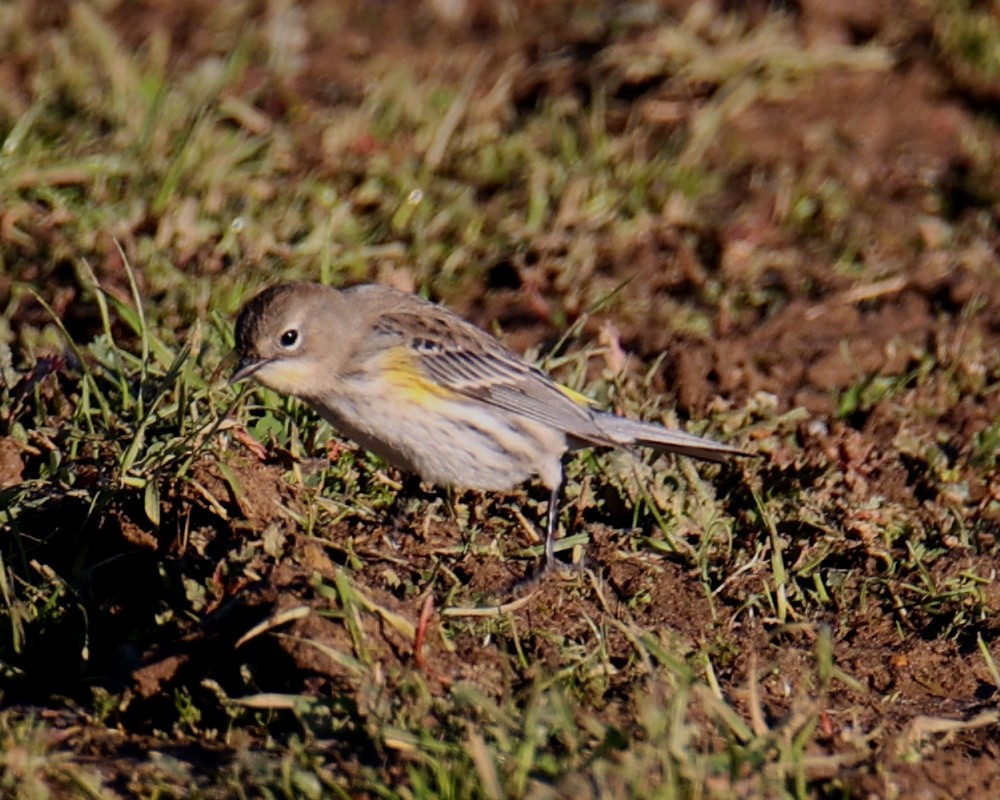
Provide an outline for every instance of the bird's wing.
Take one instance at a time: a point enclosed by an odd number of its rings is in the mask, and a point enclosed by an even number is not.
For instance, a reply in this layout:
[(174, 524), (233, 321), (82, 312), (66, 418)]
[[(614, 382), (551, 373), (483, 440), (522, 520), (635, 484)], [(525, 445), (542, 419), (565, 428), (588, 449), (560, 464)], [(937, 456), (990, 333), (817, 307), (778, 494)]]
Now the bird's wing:
[(733, 456), (750, 455), (738, 448), (661, 426), (593, 410), (585, 397), (557, 384), (548, 376), (488, 334), (443, 308), (415, 298), (416, 306), (407, 302), (381, 314), (375, 325), (379, 349), (398, 365), (400, 354), (406, 355), (404, 363), (419, 370), (427, 390), (445, 390), (550, 425), (570, 436), (574, 446), (588, 445), (629, 447), (639, 445), (710, 461), (723, 461)]
[(413, 362), (434, 385), (455, 393), (546, 424), (591, 444), (613, 446), (616, 442), (598, 426), (585, 398), (555, 383), (550, 377), (484, 332), (440, 307), (422, 303), (418, 309), (396, 308), (381, 314), (375, 328), (380, 337), (394, 342), (393, 346), (404, 347), (413, 357)]

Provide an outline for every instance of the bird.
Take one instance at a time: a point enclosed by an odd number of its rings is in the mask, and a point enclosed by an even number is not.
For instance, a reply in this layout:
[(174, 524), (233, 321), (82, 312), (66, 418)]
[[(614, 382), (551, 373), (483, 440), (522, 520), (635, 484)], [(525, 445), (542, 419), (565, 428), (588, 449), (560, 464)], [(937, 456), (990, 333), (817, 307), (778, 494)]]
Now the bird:
[(343, 435), (395, 466), (435, 485), (503, 492), (535, 477), (550, 491), (544, 546), (546, 567), (554, 566), (559, 503), (564, 478), (563, 455), (578, 448), (648, 448), (716, 463), (751, 454), (737, 447), (598, 409), (584, 396), (560, 384), (491, 335), (450, 310), (414, 294), (379, 284), (361, 284), (342, 289), (313, 282), (288, 282), (268, 287), (245, 304), (234, 327), (236, 364), (229, 383), (251, 379), (279, 393), (300, 398)]

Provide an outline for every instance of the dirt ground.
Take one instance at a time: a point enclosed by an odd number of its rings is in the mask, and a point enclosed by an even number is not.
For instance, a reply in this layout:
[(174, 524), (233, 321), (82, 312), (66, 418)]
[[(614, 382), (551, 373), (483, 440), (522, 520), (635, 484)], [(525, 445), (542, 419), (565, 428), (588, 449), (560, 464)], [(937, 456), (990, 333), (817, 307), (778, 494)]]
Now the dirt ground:
[[(737, 708), (751, 715), (757, 701), (746, 688), (757, 681), (767, 720), (776, 724), (798, 711), (787, 687), (808, 682), (821, 626), (831, 629), (834, 663), (854, 680), (825, 691), (815, 756), (842, 753), (857, 731), (868, 731), (867, 756), (833, 767), (823, 797), (1000, 798), (997, 688), (982, 659), (982, 647), (1000, 658), (999, 477), (972, 458), (973, 439), (1000, 419), (1000, 393), (994, 389), (1000, 344), (1000, 278), (999, 171), (972, 162), (967, 141), (988, 141), (1000, 156), (1000, 135), (985, 108), (998, 90), (950, 64), (935, 47), (929, 8), (918, 1), (722, 3), (757, 21), (779, 4), (804, 42), (889, 43), (897, 59), (887, 70), (824, 69), (800, 87), (749, 103), (711, 140), (704, 158), (727, 176), (707, 215), (691, 220), (679, 212), (631, 241), (597, 239), (593, 282), (613, 288), (627, 278), (613, 316), (615, 344), (644, 364), (664, 355), (652, 382), (686, 420), (761, 402), (774, 417), (798, 410), (788, 443), (770, 447), (759, 464), (725, 466), (711, 478), (721, 505), (736, 512), (738, 546), (713, 552), (710, 598), (685, 557), (630, 549), (631, 512), (612, 503), (577, 514), (590, 537), (585, 560), (603, 580), (595, 587), (584, 575), (548, 576), (529, 589), (531, 599), (510, 612), (525, 639), (499, 637), (487, 646), (472, 627), (445, 642), (432, 623), (420, 665), (434, 696), (465, 680), (484, 689), (530, 683), (536, 670), (561, 668), (558, 645), (537, 631), (558, 631), (563, 640), (586, 639), (594, 619), (625, 619), (641, 630), (668, 631), (679, 654), (726, 642), (716, 661), (717, 679)], [(140, 508), (118, 508), (108, 517), (121, 534), (94, 547), (107, 548), (105, 620), (88, 645), (108, 686), (128, 687), (135, 697), (120, 724), (151, 736), (175, 689), (208, 675), (222, 686), (236, 685), (241, 662), (264, 664), (253, 679), (269, 692), (343, 694), (345, 703), (368, 706), (349, 664), (337, 664), (305, 640), (351, 650), (349, 627), (316, 614), (295, 618), (295, 608), (323, 606), (314, 576), (335, 582), (340, 567), (362, 557), (353, 578), (379, 607), (411, 621), (421, 617), (429, 587), (438, 607), (458, 596), (466, 606), (504, 596), (531, 570), (531, 561), (498, 558), (491, 549), (524, 498), (542, 500), (536, 489), (478, 506), (465, 494), (448, 495), (407, 480), (387, 513), (345, 520), (316, 538), (295, 535), (282, 506), (299, 507), (280, 454), (247, 451), (231, 464), (244, 496), (210, 458), (196, 465), (199, 493), (166, 497), (165, 528), (182, 518), (189, 539), (165, 545), (151, 535)], [(447, 64), (458, 74), (484, 59), (487, 72), (515, 63), (514, 92), (523, 107), (566, 94), (585, 104), (601, 86), (612, 123), (643, 124), (666, 141), (683, 134), (685, 111), (706, 101), (697, 84), (629, 74), (602, 58), (613, 7), (588, 4), (588, 21), (563, 29), (566, 4), (440, 1), (342, 4), (342, 29), (336, 40), (309, 40), (304, 67), (264, 113), (296, 118), (293, 173), (325, 168), (310, 111), (364, 96), (370, 60), (386, 57), (428, 73)], [(552, 310), (578, 315), (557, 263), (571, 245), (573, 230), (554, 231), (512, 263), (490, 265), (486, 279), (453, 286), (447, 303), (483, 326), (498, 322), (514, 348), (551, 344), (558, 334)], [(752, 472), (757, 486), (793, 491), (803, 503), (775, 521), (788, 566), (820, 561), (845, 577), (832, 602), (780, 623), (751, 600), (761, 590), (755, 570), (726, 572), (767, 536), (740, 511), (754, 505), (745, 477)], [(154, 580), (161, 555), (209, 570), (248, 529), (275, 531), (285, 558), (247, 552), (241, 577), (258, 569), (257, 583), (220, 573), (202, 625), (176, 623), (176, 639), (134, 643), (121, 637), (163, 599), (139, 589)], [(214, 49), (203, 0), (162, 0), (119, 6), (110, 16), (124, 41), (138, 49), (156, 27), (169, 33), (172, 58), (193, 63)], [(144, 767), (142, 736), (122, 742), (97, 731), (77, 749), (123, 787)], [(605, 630), (608, 663), (618, 667), (606, 690), (605, 717), (628, 719), (636, 710), (613, 702), (641, 673), (628, 637), (610, 625)], [(389, 671), (413, 665), (413, 642), (387, 619), (368, 616), (364, 633)], [(65, 682), (51, 650), (30, 653), (35, 684), (6, 699), (28, 705)], [(934, 530), (938, 554), (926, 572), (900, 573), (907, 529)], [(667, 318), (681, 306), (703, 306), (705, 285), (726, 286), (708, 326), (679, 333)], [(974, 576), (982, 594), (923, 602), (923, 589)], [(235, 642), (256, 620), (290, 612), (282, 637)], [(19, 481), (27, 466), (17, 450), (0, 439), (0, 488)], [(938, 737), (920, 758), (923, 718), (973, 721), (984, 720)], [(778, 222), (809, 182), (826, 204), (803, 210), (799, 229)], [(473, 546), (457, 557), (469, 520), (457, 523), (449, 503), (478, 518)], [(338, 745), (344, 766), (371, 757), (347, 738)], [(536, 666), (510, 675), (508, 658), (516, 643)], [(583, 325), (583, 338), (607, 335), (606, 318), (596, 314)], [(639, 45), (647, 32), (637, 23), (617, 46)], [(45, 3), (36, 10), (59, 25), (62, 5)], [(692, 4), (668, 0), (662, 4), (683, 17)], [(905, 534), (890, 541), (882, 533), (887, 523)], [(451, 554), (447, 573), (438, 570), (441, 553)], [(59, 513), (78, 512), (69, 496)], [(926, 372), (929, 358), (947, 368)]]

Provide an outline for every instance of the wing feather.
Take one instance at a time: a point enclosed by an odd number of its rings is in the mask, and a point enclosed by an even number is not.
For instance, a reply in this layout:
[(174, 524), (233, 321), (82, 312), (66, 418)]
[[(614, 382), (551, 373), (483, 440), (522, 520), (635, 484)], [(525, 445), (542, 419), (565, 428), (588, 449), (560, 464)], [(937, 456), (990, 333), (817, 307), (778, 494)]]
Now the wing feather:
[(545, 373), (481, 330), (449, 311), (414, 296), (400, 294), (397, 304), (383, 311), (375, 324), (373, 353), (384, 353), (387, 348), (404, 347), (422, 371), (424, 378), (448, 391), (551, 426), (566, 433), (571, 446), (625, 446), (642, 445), (710, 461), (721, 461), (735, 455), (749, 455), (737, 448), (651, 423), (620, 417), (592, 409), (584, 398), (559, 386)]
[(460, 318), (435, 307), (438, 312), (431, 321), (424, 310), (414, 311), (398, 308), (382, 314), (375, 329), (383, 336), (392, 336), (418, 356), (417, 361), (427, 377), (440, 386), (465, 396), (555, 427), (576, 438), (592, 444), (613, 446), (616, 442), (599, 427), (591, 410), (568, 397), (549, 376), (494, 339)]

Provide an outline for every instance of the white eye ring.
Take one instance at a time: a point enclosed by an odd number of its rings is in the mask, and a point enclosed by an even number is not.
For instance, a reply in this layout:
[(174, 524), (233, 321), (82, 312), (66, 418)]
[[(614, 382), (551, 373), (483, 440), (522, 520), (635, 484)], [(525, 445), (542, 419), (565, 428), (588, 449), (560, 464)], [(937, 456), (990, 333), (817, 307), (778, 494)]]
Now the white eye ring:
[(282, 348), (290, 350), (296, 347), (301, 339), (298, 330), (293, 328), (285, 331), (279, 336), (279, 343)]

